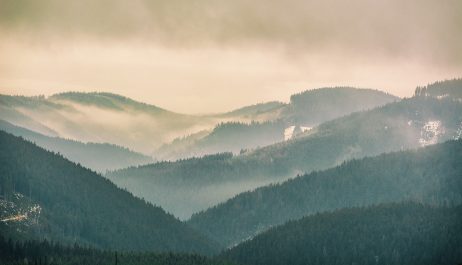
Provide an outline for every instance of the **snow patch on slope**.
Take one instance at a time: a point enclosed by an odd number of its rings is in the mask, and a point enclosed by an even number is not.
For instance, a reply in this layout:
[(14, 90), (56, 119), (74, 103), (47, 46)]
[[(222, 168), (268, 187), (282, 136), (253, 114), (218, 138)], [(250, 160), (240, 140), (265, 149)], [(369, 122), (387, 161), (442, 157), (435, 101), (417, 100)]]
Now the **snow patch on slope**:
[(458, 129), (457, 129), (456, 133), (454, 137), (455, 140), (461, 139), (462, 137), (462, 122), (461, 122)]
[(442, 95), (438, 95), (436, 98), (438, 99), (442, 99), (450, 97), (449, 96), (449, 94), (444, 94)]
[(435, 121), (429, 121), (424, 124), (421, 129), (419, 142), (421, 146), (426, 146), (430, 145), (435, 144), (438, 142), (439, 137), (445, 133), (445, 129), (442, 124), (442, 122), (438, 120), (433, 120)]
[(288, 140), (292, 138), (293, 137), (294, 129), (295, 131), (295, 126), (289, 126), (291, 127), (287, 127), (284, 131), (284, 140)]
[(289, 140), (297, 136), (298, 134), (306, 132), (311, 130), (312, 128), (313, 127), (303, 126), (293, 126), (295, 125), (287, 127), (284, 131), (284, 140)]

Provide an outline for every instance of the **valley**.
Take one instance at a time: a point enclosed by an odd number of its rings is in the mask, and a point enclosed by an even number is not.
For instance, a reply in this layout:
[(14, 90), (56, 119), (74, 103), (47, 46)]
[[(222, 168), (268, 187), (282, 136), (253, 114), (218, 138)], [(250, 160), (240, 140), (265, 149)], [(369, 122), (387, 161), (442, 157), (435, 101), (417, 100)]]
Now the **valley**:
[(462, 265), (462, 0), (399, 0), (306, 0), (233, 0), (0, 0), (0, 265)]

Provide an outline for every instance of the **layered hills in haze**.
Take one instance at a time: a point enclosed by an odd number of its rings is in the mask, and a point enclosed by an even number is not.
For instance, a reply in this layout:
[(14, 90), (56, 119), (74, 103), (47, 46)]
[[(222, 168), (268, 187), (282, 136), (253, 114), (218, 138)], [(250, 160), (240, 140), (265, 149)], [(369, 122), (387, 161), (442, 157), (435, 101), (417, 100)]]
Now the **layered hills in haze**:
[(147, 164), (148, 163), (153, 162), (152, 158), (142, 154), (134, 152), (125, 148), (111, 144), (91, 143), (82, 143), (77, 141), (64, 139), (57, 137), (52, 137), (40, 134), (21, 127), (15, 126), (5, 121), (0, 120), (0, 130), (2, 130), (17, 136), (20, 136), (32, 142), (45, 149), (61, 154), (68, 159), (74, 162), (79, 163), (83, 166), (99, 172), (104, 172), (108, 170), (113, 170), (135, 165)]
[(366, 111), (357, 112), (319, 125), (310, 130), (300, 134), (293, 139), (246, 152), (238, 156), (228, 153), (211, 156), (181, 160), (176, 162), (165, 162), (126, 169), (108, 173), (107, 177), (121, 187), (125, 187), (136, 195), (157, 203), (180, 218), (187, 218), (193, 213), (207, 208), (232, 197), (237, 194), (263, 185), (288, 179), (302, 173), (325, 169), (341, 164), (345, 160), (405, 149), (420, 147), (460, 137), (462, 129), (462, 102), (450, 96), (442, 98), (427, 96), (416, 96), (411, 98)]
[(194, 215), (188, 223), (194, 227), (227, 246), (231, 246), (252, 237), (273, 226), (280, 225), (290, 220), (295, 220), (307, 215), (349, 207), (358, 207), (383, 203), (407, 201), (414, 201), (434, 205), (458, 205), (462, 203), (462, 164), (460, 160), (462, 156), (462, 140), (456, 140), (416, 150), (385, 154), (374, 157), (351, 161), (334, 168), (297, 177), (281, 184), (267, 186), (251, 192), (243, 193), (224, 203)]
[[(152, 156), (156, 159), (174, 159), (220, 152), (232, 152), (237, 153), (242, 149), (256, 148), (284, 140), (284, 131), (289, 126), (313, 126), (318, 123), (356, 111), (366, 109), (397, 100), (397, 98), (382, 92), (373, 90), (342, 87), (343, 88), (327, 88), (308, 91), (291, 97), (291, 103), (269, 102), (245, 107), (228, 113), (208, 115), (187, 115), (175, 113), (155, 106), (135, 101), (125, 97), (109, 93), (88, 93), (72, 92), (57, 94), (47, 97), (0, 96), (0, 118), (17, 126), (23, 127), (49, 136), (53, 136), (85, 142), (107, 143), (116, 144)], [(301, 107), (309, 103), (311, 108)], [(317, 101), (319, 106), (312, 103)]]
[(216, 117), (231, 119), (237, 121), (219, 124), (211, 132), (203, 134), (196, 134), (178, 139), (169, 144), (162, 146), (158, 151), (158, 156), (162, 158), (182, 158), (224, 152), (232, 152), (236, 154), (246, 150), (265, 146), (293, 138), (297, 133), (297, 128), (300, 133), (324, 122), (347, 115), (353, 112), (369, 109), (399, 100), (397, 97), (373, 89), (361, 89), (349, 87), (334, 87), (310, 90), (291, 96), (289, 103), (271, 102), (244, 107), (231, 112), (219, 115)]
[(352, 1), (336, 0), (198, 0), (0, 0), (0, 265), (462, 265), (462, 0), (356, 0)]
[[(457, 264), (461, 262), (462, 174), (462, 79), (453, 79), (417, 88), (413, 97), (400, 100), (379, 91), (343, 87), (318, 89), (291, 96), (290, 103), (270, 102), (249, 106), (227, 113), (208, 115), (182, 115), (109, 93), (66, 93), (45, 97), (0, 96), (0, 263), (11, 264), (33, 263), (86, 264), (239, 264), (244, 265), (325, 264)], [(158, 156), (171, 159), (152, 162), (150, 155), (155, 149)]]
[[(63, 138), (88, 142), (109, 143), (127, 147), (133, 150), (149, 154), (163, 143), (188, 133), (211, 127), (215, 124), (215, 120), (204, 117), (199, 117), (174, 113), (154, 106), (138, 102), (118, 95), (107, 93), (88, 93), (71, 92), (53, 95), (49, 97), (26, 97), (1, 95), (0, 104), (2, 111), (0, 118), (13, 124), (33, 130), (39, 127), (47, 128)], [(45, 133), (45, 129), (37, 132)], [(30, 128), (32, 123), (34, 127)]]

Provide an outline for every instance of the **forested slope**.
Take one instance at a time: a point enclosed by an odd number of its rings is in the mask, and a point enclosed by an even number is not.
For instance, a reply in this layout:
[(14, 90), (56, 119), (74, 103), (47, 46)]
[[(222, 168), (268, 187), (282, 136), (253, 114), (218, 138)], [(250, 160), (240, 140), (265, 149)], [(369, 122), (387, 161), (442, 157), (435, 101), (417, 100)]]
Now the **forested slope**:
[(56, 265), (90, 265), (113, 264), (136, 265), (230, 265), (234, 263), (206, 257), (195, 254), (175, 253), (168, 252), (164, 253), (146, 252), (124, 252), (109, 250), (100, 250), (95, 248), (83, 247), (78, 245), (66, 246), (55, 242), (45, 241), (32, 241), (16, 242), (11, 240), (7, 240), (0, 235), (0, 264), (5, 265), (33, 264)]
[(317, 264), (334, 265), (355, 264), (359, 265), (386, 264), (392, 265), (451, 264), (456, 265), (462, 263), (462, 208), (438, 208), (410, 203), (389, 204), (366, 208), (345, 209), (304, 218), (270, 230), (226, 252), (221, 256), (244, 264), (253, 265), (292, 265)]
[(364, 206), (381, 203), (411, 200), (436, 205), (456, 205), (462, 203), (462, 140), (456, 140), (421, 149), (380, 155), (379, 156), (350, 161), (334, 168), (301, 176), (278, 185), (272, 185), (241, 194), (231, 199), (226, 202), (194, 215), (188, 223), (218, 241), (227, 246), (233, 245), (253, 236), (273, 226), (308, 215), (348, 207)]
[(340, 164), (346, 160), (388, 152), (420, 147), (460, 137), (462, 129), (462, 102), (450, 98), (414, 97), (371, 110), (352, 114), (348, 116), (324, 123), (301, 136), (292, 140), (257, 149), (238, 156), (221, 157), (216, 163), (212, 156), (182, 160), (175, 162), (163, 162), (111, 172), (106, 176), (118, 185), (126, 188), (135, 194), (148, 200), (158, 203), (181, 218), (187, 218), (193, 213), (224, 201), (241, 192), (253, 189), (259, 186), (287, 179), (296, 175), (315, 170), (323, 170)]
[(75, 243), (88, 244), (98, 247), (119, 250), (136, 250), (193, 252), (209, 254), (217, 250), (218, 246), (167, 213), (162, 209), (135, 197), (128, 192), (118, 188), (108, 180), (89, 170), (73, 163), (54, 153), (46, 151), (22, 139), (0, 131), (0, 177), (2, 201), (1, 206), (14, 209), (15, 198), (27, 198), (37, 205), (35, 208), (39, 214), (33, 225), (20, 226), (20, 219), (4, 217), (12, 221), (0, 222), (0, 229), (3, 235), (8, 235), (14, 238), (44, 238), (67, 243)]
[(271, 102), (244, 107), (228, 113), (217, 115), (217, 117), (224, 120), (205, 136), (199, 138), (194, 135), (184, 138), (179, 138), (170, 143), (163, 146), (154, 153), (160, 159), (176, 159), (225, 152), (239, 153), (240, 149), (253, 149), (273, 144), (292, 137), (285, 136), (285, 131), (293, 126), (297, 127), (310, 128), (330, 120), (335, 119), (359, 111), (366, 110), (399, 100), (399, 98), (377, 90), (348, 87), (326, 87), (305, 91), (291, 96), (289, 103)]

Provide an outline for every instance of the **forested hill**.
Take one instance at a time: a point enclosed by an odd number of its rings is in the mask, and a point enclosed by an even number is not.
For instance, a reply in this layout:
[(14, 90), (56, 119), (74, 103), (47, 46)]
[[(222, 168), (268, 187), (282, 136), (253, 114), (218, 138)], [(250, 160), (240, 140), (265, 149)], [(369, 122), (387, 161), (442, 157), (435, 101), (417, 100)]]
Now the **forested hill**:
[(166, 159), (181, 159), (204, 156), (205, 155), (226, 152), (232, 152), (236, 154), (243, 152), (247, 150), (265, 146), (279, 142), (284, 140), (284, 132), (286, 125), (281, 119), (277, 121), (259, 122), (244, 123), (242, 122), (232, 122), (220, 123), (211, 131), (203, 131), (199, 133), (176, 139), (171, 143), (164, 145), (155, 152), (156, 157), (160, 157)]
[[(134, 250), (194, 252), (208, 254), (217, 250), (218, 246), (196, 232), (159, 208), (135, 197), (128, 192), (118, 188), (108, 180), (89, 170), (73, 163), (54, 153), (44, 150), (29, 142), (0, 130), (0, 174), (2, 215), (8, 214), (9, 210), (13, 216), (1, 216), (0, 228), (2, 235), (17, 238), (45, 238), (66, 243), (89, 244), (98, 247), (119, 250)], [(26, 199), (36, 206), (29, 209), (21, 209), (23, 203)], [(27, 222), (33, 211), (35, 213), (34, 220)]]
[(150, 104), (139, 102), (123, 96), (111, 93), (101, 92), (92, 92), (88, 93), (76, 92), (65, 92), (61, 93), (55, 94), (49, 97), (49, 100), (63, 101), (67, 101), (79, 104), (104, 108), (122, 111), (129, 109), (134, 110), (138, 110), (155, 115), (161, 114), (174, 113)]
[(106, 143), (84, 143), (72, 140), (65, 139), (57, 137), (51, 137), (20, 127), (14, 125), (0, 119), (0, 130), (3, 130), (16, 136), (21, 136), (43, 148), (61, 154), (68, 159), (74, 162), (79, 163), (86, 167), (96, 171), (104, 173), (108, 170), (112, 170), (124, 168), (130, 166), (152, 163), (153, 159), (149, 157), (120, 146)]
[(381, 91), (370, 89), (361, 89), (350, 87), (329, 87), (305, 91), (291, 96), (290, 103), (284, 111), (283, 114), (285, 120), (296, 125), (312, 126), (347, 115), (354, 112), (371, 109), (395, 101), (399, 100), (399, 98)]
[(221, 256), (248, 265), (295, 265), (316, 264), (335, 265), (354, 264), (361, 265), (384, 264), (394, 265), (449, 264), (456, 265), (462, 263), (462, 207), (450, 208), (437, 208), (410, 203), (381, 205), (368, 208), (343, 209), (329, 213), (320, 214), (289, 222), (284, 225), (270, 230), (226, 252)]
[(13, 124), (19, 126), (48, 135), (64, 137), (86, 142), (111, 143), (127, 147), (135, 151), (149, 154), (161, 145), (175, 138), (194, 132), (199, 129), (212, 128), (217, 122), (215, 118), (202, 116), (185, 115), (165, 110), (158, 107), (140, 102), (121, 96), (109, 93), (97, 93), (70, 92), (53, 95), (48, 97), (40, 96), (31, 97), (0, 95), (0, 118)]
[(417, 87), (415, 91), (415, 96), (422, 96), (440, 98), (452, 98), (461, 101), (462, 99), (462, 78), (457, 78), (451, 80), (439, 81), (429, 85), (421, 87)]
[(187, 137), (177, 138), (171, 143), (164, 145), (155, 152), (156, 157), (163, 159), (175, 159), (224, 152), (238, 153), (242, 149), (253, 149), (269, 145), (292, 138), (297, 135), (292, 128), (311, 128), (321, 123), (347, 115), (357, 111), (361, 111), (384, 105), (391, 102), (400, 100), (399, 98), (377, 90), (348, 87), (327, 87), (305, 91), (298, 94), (292, 95), (289, 103), (271, 102), (249, 106), (227, 113), (218, 115), (219, 118), (234, 119), (234, 122), (222, 122), (206, 135), (201, 137), (196, 134)]
[(109, 173), (108, 177), (121, 187), (125, 187), (138, 196), (157, 203), (177, 216), (186, 218), (195, 211), (202, 210), (231, 198), (238, 193), (277, 181), (315, 170), (323, 170), (340, 164), (345, 160), (405, 149), (422, 147), (462, 136), (462, 103), (448, 98), (439, 99), (428, 97), (414, 97), (371, 110), (354, 113), (348, 116), (324, 123), (295, 139), (250, 151), (239, 156), (229, 156), (216, 162), (209, 156), (202, 158), (160, 163), (131, 168)]
[(292, 95), (289, 103), (273, 102), (263, 103), (245, 107), (220, 115), (226, 117), (240, 117), (252, 121), (268, 121), (281, 120), (288, 124), (296, 125), (311, 126), (355, 112), (369, 109), (399, 100), (399, 98), (381, 91), (372, 89), (349, 87), (322, 87), (308, 90)]
[(381, 203), (410, 200), (437, 205), (453, 205), (462, 203), (462, 140), (456, 140), (421, 149), (380, 155), (375, 157), (353, 160), (331, 169), (301, 176), (278, 185), (272, 185), (241, 194), (219, 205), (194, 215), (188, 223), (200, 231), (219, 241), (224, 245), (230, 246), (252, 237), (270, 227), (311, 214), (343, 208), (369, 205)]

